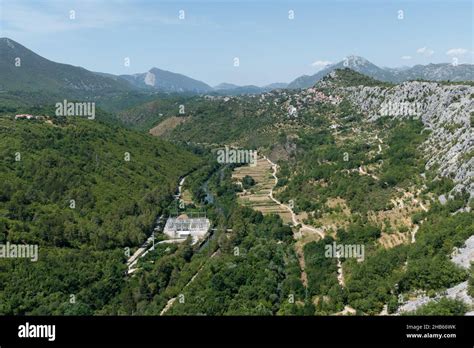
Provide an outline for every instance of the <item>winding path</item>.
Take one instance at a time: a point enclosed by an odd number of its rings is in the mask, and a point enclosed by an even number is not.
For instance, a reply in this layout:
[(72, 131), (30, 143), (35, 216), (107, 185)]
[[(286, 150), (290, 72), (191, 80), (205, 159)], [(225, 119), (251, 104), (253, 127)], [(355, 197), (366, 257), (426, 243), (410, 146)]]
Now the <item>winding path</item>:
[[(293, 225), (299, 230), (294, 234), (294, 238), (297, 239), (302, 237), (302, 230), (307, 230), (318, 234), (322, 240), (325, 236), (325, 232), (323, 228), (316, 228), (305, 224), (299, 221), (295, 213), (291, 207), (281, 202), (273, 196), (273, 191), (274, 187), (278, 184), (278, 178), (276, 174), (277, 172), (278, 166), (268, 158), (265, 156), (262, 157), (269, 162), (272, 168), (272, 175), (275, 181), (275, 185), (271, 188), (270, 187), (269, 197), (277, 204), (290, 212), (292, 219)], [(305, 263), (304, 254), (302, 250), (298, 253), (298, 249), (296, 250), (298, 257), (301, 270), (301, 279), (305, 287), (307, 287), (307, 275), (305, 271)], [(341, 286), (344, 286), (344, 279), (342, 265), (338, 257), (337, 264), (337, 274), (338, 281)], [(298, 228), (297, 226), (301, 226)]]
[(278, 167), (276, 164), (266, 157), (264, 156), (262, 157), (269, 162), (272, 167), (273, 172), (272, 175), (275, 181), (275, 186), (270, 189), (269, 197), (276, 203), (290, 212), (292, 219), (293, 224), (296, 228), (296, 226), (301, 225), (301, 229), (306, 229), (319, 234), (321, 238), (325, 238), (325, 231), (321, 228), (315, 228), (298, 221), (297, 217), (292, 208), (276, 199), (273, 195), (273, 191), (274, 187), (278, 184), (278, 179), (276, 175)]

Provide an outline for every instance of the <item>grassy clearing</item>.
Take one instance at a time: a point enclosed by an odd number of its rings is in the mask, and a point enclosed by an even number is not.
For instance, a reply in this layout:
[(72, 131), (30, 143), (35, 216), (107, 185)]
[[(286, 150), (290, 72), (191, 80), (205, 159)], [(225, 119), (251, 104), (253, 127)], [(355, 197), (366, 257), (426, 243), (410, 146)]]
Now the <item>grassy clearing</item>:
[(175, 128), (186, 121), (189, 117), (180, 117), (174, 116), (164, 120), (150, 130), (149, 133), (153, 135), (154, 136), (162, 136), (170, 132)]

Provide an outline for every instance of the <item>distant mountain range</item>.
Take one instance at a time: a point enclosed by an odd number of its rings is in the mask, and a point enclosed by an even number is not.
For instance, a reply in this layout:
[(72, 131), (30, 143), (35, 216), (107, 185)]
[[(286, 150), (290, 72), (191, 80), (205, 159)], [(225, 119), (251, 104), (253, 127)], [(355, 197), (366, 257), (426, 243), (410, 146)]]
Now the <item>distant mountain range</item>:
[(390, 68), (382, 68), (375, 65), (366, 59), (358, 56), (350, 56), (345, 59), (335, 64), (329, 65), (312, 76), (304, 75), (296, 79), (288, 84), (287, 88), (293, 89), (298, 88), (307, 88), (312, 86), (332, 71), (346, 67), (363, 74), (378, 80), (388, 82), (399, 83), (404, 81), (420, 79), (424, 80), (437, 81), (445, 80), (454, 81), (470, 81), (474, 80), (474, 65), (470, 64), (460, 64), (455, 66), (447, 63), (422, 65), (416, 65), (412, 67), (406, 67), (398, 69)]
[(130, 75), (121, 75), (118, 77), (127, 81), (136, 87), (144, 89), (153, 89), (164, 92), (187, 92), (201, 94), (209, 93), (210, 94), (232, 95), (251, 94), (256, 94), (279, 88), (284, 88), (288, 85), (285, 83), (276, 83), (261, 87), (253, 85), (247, 85), (241, 86), (229, 83), (222, 83), (214, 87), (212, 87), (201, 81), (188, 77), (184, 75), (163, 70), (156, 68), (152, 68), (149, 72)]
[(174, 93), (216, 94), (223, 95), (257, 94), (275, 89), (290, 88), (307, 88), (312, 86), (333, 70), (346, 67), (378, 80), (398, 83), (403, 81), (417, 79), (462, 81), (474, 80), (474, 65), (462, 64), (455, 66), (448, 64), (441, 64), (417, 65), (413, 67), (396, 69), (378, 67), (362, 57), (351, 56), (340, 62), (326, 67), (312, 76), (305, 75), (297, 78), (289, 84), (283, 83), (276, 83), (260, 87), (252, 85), (240, 86), (228, 83), (222, 83), (213, 87), (203, 82), (184, 75), (152, 67), (148, 72), (129, 75), (116, 75), (89, 71), (83, 68), (54, 62), (40, 56), (13, 40), (6, 38), (0, 38), (0, 91), (38, 91), (50, 93), (66, 93), (70, 97), (78, 97), (91, 94), (95, 96), (141, 90)]
[(209, 92), (213, 90), (213, 88), (205, 83), (191, 78), (184, 75), (163, 70), (156, 68), (152, 68), (148, 72), (131, 75), (120, 75), (121, 78), (129, 82), (134, 86), (140, 88), (151, 88), (162, 91), (171, 92), (192, 92), (200, 94)]
[(0, 38), (0, 90), (17, 91), (37, 91), (59, 93), (66, 93), (72, 96), (79, 96), (87, 94), (102, 94), (126, 91), (130, 89), (130, 84), (121, 79), (115, 79), (108, 77), (108, 74), (98, 74), (87, 70), (83, 68), (70, 65), (53, 62), (40, 56), (18, 43), (8, 38)]
[(214, 94), (225, 95), (233, 95), (252, 94), (256, 94), (270, 91), (276, 89), (282, 89), (287, 87), (288, 83), (274, 83), (267, 85), (261, 87), (253, 85), (248, 85), (240, 86), (228, 83), (222, 83), (216, 86), (215, 86), (213, 90)]

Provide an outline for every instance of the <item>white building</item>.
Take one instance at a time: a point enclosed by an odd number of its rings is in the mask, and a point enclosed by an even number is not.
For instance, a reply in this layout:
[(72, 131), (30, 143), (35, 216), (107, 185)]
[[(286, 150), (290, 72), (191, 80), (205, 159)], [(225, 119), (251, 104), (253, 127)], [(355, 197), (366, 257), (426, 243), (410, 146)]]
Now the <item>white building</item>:
[(173, 239), (180, 239), (187, 238), (190, 234), (193, 238), (193, 240), (200, 239), (207, 233), (210, 227), (210, 222), (208, 218), (202, 217), (194, 218), (190, 218), (186, 215), (182, 215), (178, 217), (169, 217), (164, 228), (164, 233)]

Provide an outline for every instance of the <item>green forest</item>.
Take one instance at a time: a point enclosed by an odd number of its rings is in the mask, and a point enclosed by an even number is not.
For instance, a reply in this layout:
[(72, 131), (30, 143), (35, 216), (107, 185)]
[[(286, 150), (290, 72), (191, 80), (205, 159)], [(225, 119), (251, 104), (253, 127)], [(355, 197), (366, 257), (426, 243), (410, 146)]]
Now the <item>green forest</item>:
[[(52, 119), (51, 124), (41, 121), (0, 118), (0, 130), (2, 141), (0, 145), (1, 179), (0, 202), (0, 242), (39, 244), (39, 261), (0, 259), (1, 280), (0, 284), (1, 310), (2, 314), (54, 314), (95, 313), (114, 297), (125, 281), (125, 248), (134, 248), (142, 243), (150, 232), (156, 218), (168, 205), (176, 188), (179, 177), (193, 170), (200, 165), (201, 159), (195, 155), (156, 138), (96, 121), (73, 119)], [(80, 306), (68, 307), (70, 295), (75, 295)]]

